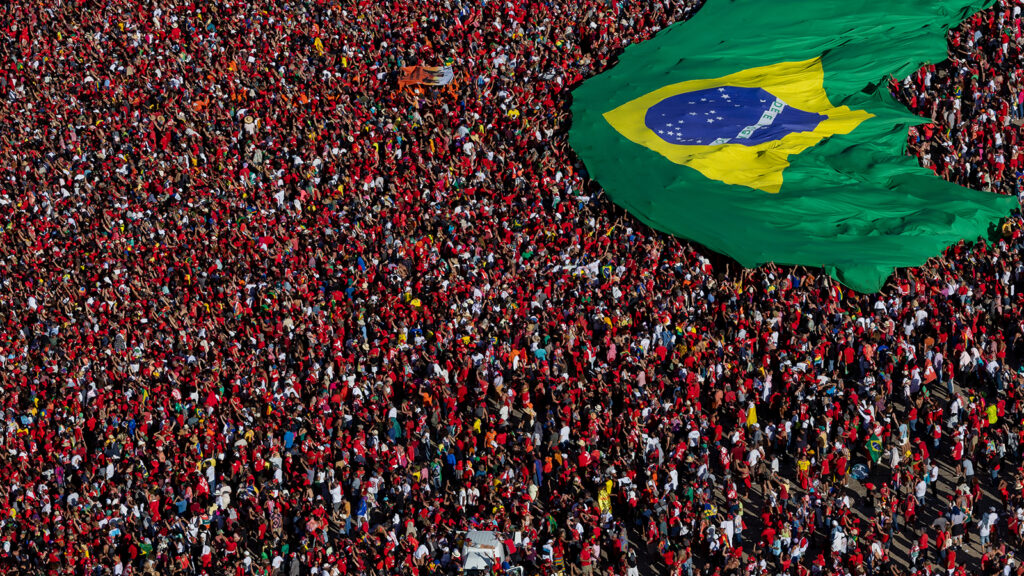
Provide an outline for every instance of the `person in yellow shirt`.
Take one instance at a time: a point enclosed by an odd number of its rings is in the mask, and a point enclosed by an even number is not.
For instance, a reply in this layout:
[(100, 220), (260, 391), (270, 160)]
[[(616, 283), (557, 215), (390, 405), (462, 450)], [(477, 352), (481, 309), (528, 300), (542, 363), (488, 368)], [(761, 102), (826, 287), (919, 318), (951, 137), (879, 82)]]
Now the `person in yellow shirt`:
[(801, 454), (797, 462), (798, 480), (801, 486), (805, 488), (809, 485), (810, 478), (809, 477), (809, 472), (811, 464), (806, 452)]

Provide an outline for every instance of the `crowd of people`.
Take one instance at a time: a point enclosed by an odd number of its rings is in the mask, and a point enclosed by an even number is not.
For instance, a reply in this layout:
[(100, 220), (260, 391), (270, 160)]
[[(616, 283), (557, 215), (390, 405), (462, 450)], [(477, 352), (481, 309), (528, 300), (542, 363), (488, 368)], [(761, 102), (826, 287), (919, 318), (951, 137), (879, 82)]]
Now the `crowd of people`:
[[(453, 575), (462, 572), (461, 538), (469, 530), (491, 530), (504, 538), (509, 557), (492, 572), (532, 575), (936, 575), (1024, 573), (1015, 552), (1024, 541), (1024, 427), (1023, 220), (1012, 216), (996, 240), (960, 243), (919, 269), (900, 270), (880, 295), (856, 294), (816, 270), (770, 266), (749, 270), (638, 224), (606, 199), (566, 143), (570, 89), (613, 64), (618, 52), (699, 10), (697, 0), (464, 1), (256, 0), (205, 3), (186, 0), (13, 0), (0, 7), (0, 407), (0, 567), (8, 573), (90, 575)], [(941, 177), (996, 193), (1020, 194), (1024, 169), (1020, 2), (1001, 0), (949, 33), (951, 59), (892, 82), (890, 90), (931, 123), (912, 129), (908, 148)], [(410, 65), (451, 65), (458, 79), (443, 88), (398, 89), (397, 71)]]

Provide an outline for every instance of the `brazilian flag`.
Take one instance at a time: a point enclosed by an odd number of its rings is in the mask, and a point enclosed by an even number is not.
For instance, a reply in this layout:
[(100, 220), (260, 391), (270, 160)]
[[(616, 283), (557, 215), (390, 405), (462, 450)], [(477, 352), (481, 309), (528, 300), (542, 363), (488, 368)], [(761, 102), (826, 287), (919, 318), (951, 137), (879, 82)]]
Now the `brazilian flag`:
[(691, 20), (668, 27), (651, 40), (627, 48), (613, 68), (583, 83), (573, 93), (571, 143), (612, 200), (655, 229), (691, 239), (751, 267), (768, 262), (824, 267), (835, 279), (860, 292), (876, 292), (896, 267), (918, 266), (953, 243), (986, 235), (991, 225), (1018, 207), (1015, 198), (962, 188), (942, 180), (905, 153), (909, 126), (926, 122), (895, 101), (889, 92), (889, 77), (904, 78), (925, 63), (946, 59), (945, 32), (971, 14), (993, 3), (989, 0), (710, 0)]
[(869, 439), (866, 445), (870, 456), (873, 462), (876, 463), (879, 461), (882, 451), (882, 443), (881, 438), (874, 434), (872, 434)]

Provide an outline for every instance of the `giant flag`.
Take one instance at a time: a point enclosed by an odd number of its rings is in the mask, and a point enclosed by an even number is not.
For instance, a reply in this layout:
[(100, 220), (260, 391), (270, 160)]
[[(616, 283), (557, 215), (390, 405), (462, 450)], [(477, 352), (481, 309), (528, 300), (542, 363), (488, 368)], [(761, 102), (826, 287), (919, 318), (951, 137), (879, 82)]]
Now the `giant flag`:
[(909, 125), (924, 123), (892, 98), (888, 89), (888, 77), (904, 77), (926, 62), (942, 61), (946, 55), (945, 32), (992, 0), (711, 0), (689, 21), (672, 25), (650, 40), (627, 48), (613, 68), (583, 83), (573, 93), (571, 143), (612, 200), (655, 229), (697, 241), (750, 267), (765, 263), (821, 266), (841, 282), (864, 293), (878, 291), (895, 267), (917, 266), (961, 239), (975, 240), (1018, 205), (1014, 198), (963, 188), (942, 180), (905, 153)]

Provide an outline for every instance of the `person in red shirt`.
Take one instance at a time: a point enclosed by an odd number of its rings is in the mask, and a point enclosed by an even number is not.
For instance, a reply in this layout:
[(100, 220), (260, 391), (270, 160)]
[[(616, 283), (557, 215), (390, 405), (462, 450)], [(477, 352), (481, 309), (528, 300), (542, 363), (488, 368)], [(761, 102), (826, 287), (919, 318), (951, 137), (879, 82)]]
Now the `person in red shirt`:
[(589, 542), (584, 542), (580, 554), (580, 560), (581, 574), (584, 576), (593, 576), (593, 564), (591, 556), (591, 546)]
[(835, 460), (835, 475), (839, 484), (845, 488), (847, 485), (847, 468), (848, 460), (846, 454), (846, 449), (839, 451), (839, 452)]
[[(946, 531), (940, 529), (936, 535), (934, 550), (935, 550), (935, 558), (937, 563), (941, 563), (943, 560), (943, 556), (947, 543), (948, 535)], [(924, 550), (922, 546), (922, 554)]]

